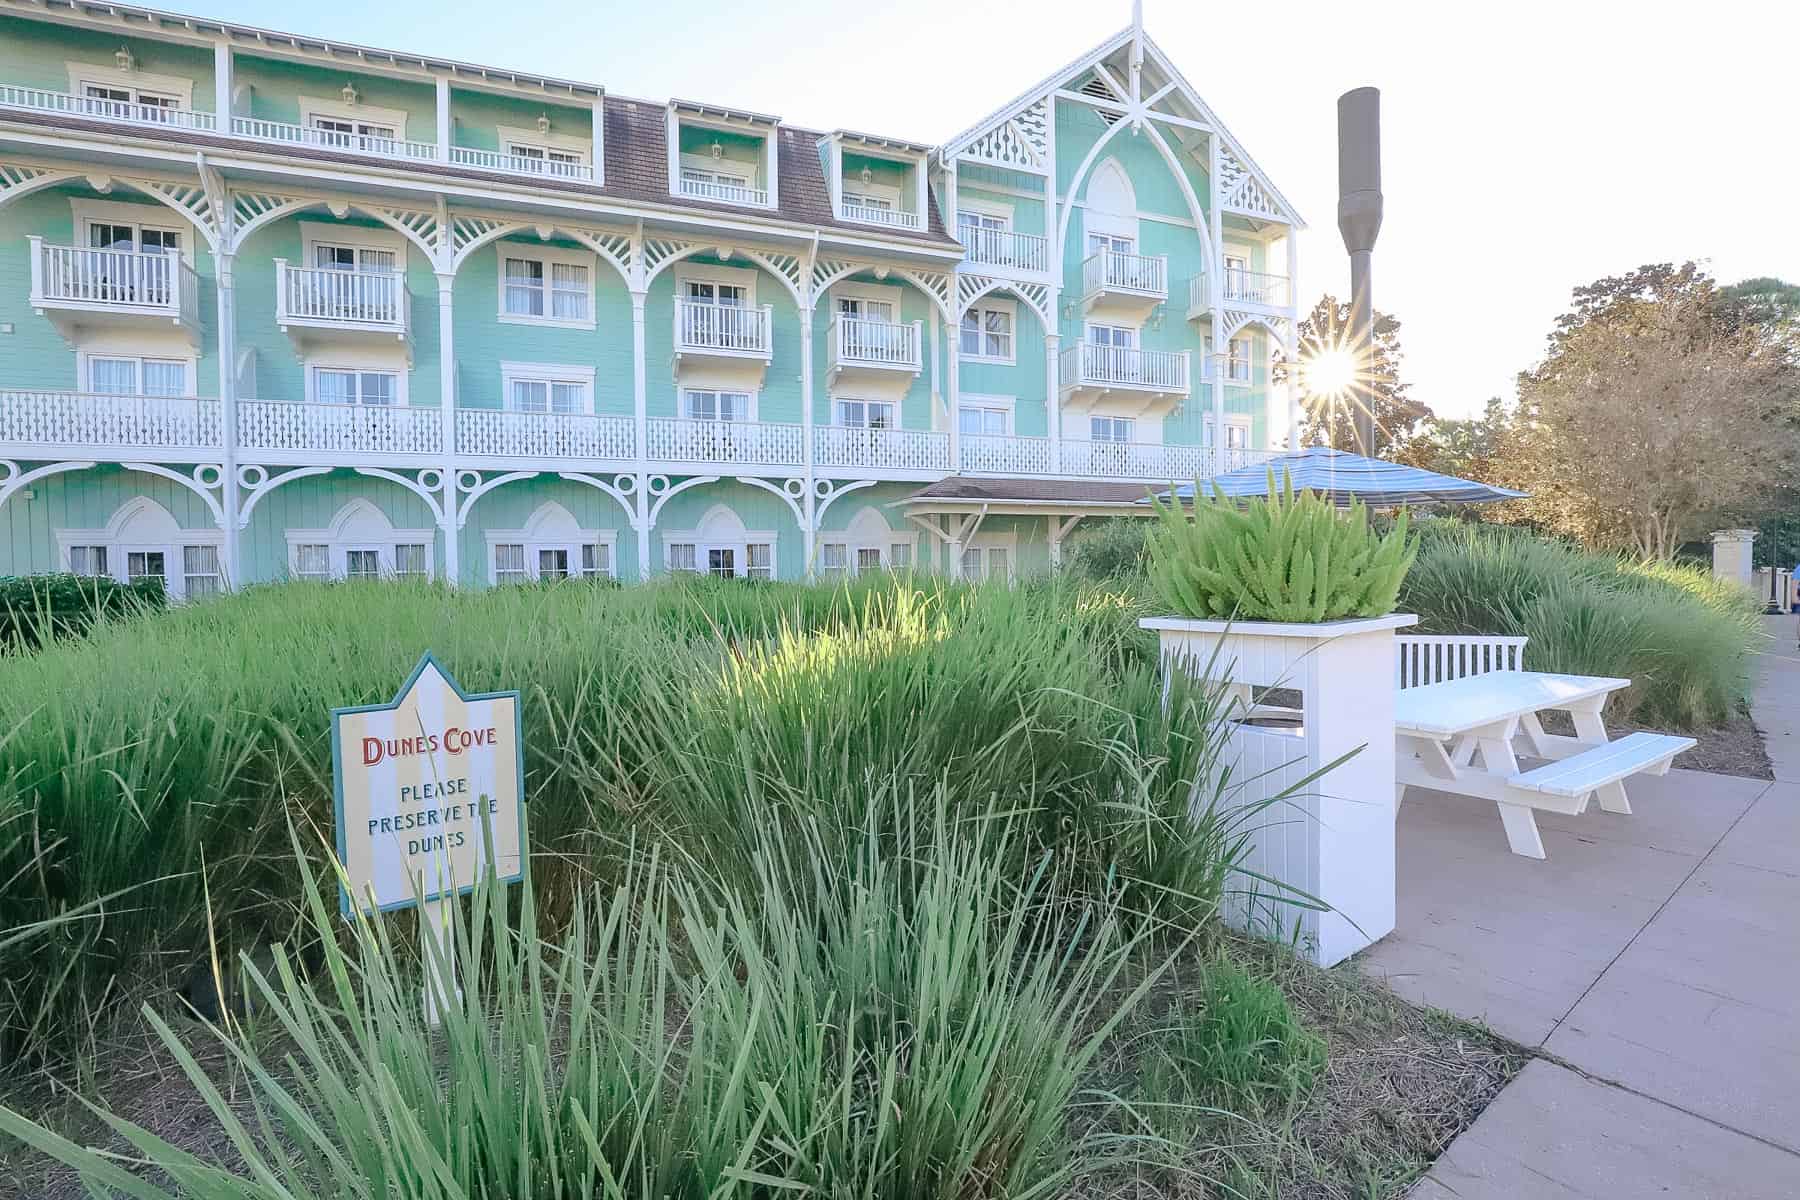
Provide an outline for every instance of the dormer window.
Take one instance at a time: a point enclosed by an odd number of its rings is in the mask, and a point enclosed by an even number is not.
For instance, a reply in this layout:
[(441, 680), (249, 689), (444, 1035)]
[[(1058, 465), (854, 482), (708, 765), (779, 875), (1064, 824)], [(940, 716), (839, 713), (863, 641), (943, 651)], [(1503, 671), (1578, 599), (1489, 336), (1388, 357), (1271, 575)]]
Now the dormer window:
[(671, 195), (707, 202), (765, 208), (777, 208), (777, 118), (679, 101), (672, 101), (668, 113), (669, 174)]
[(847, 222), (902, 229), (924, 229), (927, 204), (925, 160), (927, 147), (840, 130), (819, 142), (838, 218)]

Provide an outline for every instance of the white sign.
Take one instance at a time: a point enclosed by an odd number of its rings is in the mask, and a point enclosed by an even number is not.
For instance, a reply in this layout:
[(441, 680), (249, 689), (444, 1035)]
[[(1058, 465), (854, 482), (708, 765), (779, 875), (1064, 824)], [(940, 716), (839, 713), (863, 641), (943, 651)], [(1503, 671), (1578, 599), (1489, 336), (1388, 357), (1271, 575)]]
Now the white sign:
[(524, 849), (522, 716), (518, 691), (466, 696), (428, 652), (390, 704), (332, 710), (337, 853), (350, 883), (341, 896), (341, 908), (348, 918), (357, 908), (391, 910), (468, 891), (490, 866), (501, 881), (521, 879)]

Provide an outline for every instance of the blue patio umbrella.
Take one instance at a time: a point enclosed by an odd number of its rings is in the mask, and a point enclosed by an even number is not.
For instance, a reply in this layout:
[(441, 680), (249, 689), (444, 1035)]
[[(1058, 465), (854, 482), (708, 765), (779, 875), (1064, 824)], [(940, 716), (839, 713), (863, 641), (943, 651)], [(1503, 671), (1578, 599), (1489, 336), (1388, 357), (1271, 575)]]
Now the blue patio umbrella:
[[(1329, 448), (1316, 446), (1278, 455), (1266, 461), (1227, 472), (1201, 482), (1210, 496), (1215, 488), (1226, 497), (1267, 496), (1271, 472), (1278, 489), (1285, 470), (1296, 490), (1311, 489), (1343, 507), (1358, 499), (1372, 508), (1430, 503), (1477, 503), (1523, 498), (1525, 493)], [(1189, 483), (1161, 493), (1163, 499), (1193, 500), (1194, 485)]]

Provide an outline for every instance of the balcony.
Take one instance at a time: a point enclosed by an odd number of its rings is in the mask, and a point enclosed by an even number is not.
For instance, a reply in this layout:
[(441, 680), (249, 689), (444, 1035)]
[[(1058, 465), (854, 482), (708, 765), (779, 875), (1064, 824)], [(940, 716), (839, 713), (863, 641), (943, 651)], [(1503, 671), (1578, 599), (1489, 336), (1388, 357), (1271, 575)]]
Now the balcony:
[(684, 197), (712, 202), (769, 208), (769, 195), (767, 189), (742, 185), (723, 183), (683, 176), (678, 181), (677, 194)]
[(257, 451), (267, 461), (343, 462), (338, 456), (371, 455), (385, 459), (425, 456), (443, 457), (443, 413), (434, 407), (354, 405), (254, 400), (238, 401), (239, 448)]
[(1083, 261), (1083, 304), (1088, 314), (1141, 319), (1168, 297), (1167, 258), (1162, 256), (1150, 256), (1101, 250)]
[[(1289, 276), (1229, 269), (1224, 274), (1218, 302), (1223, 305), (1264, 309), (1286, 310), (1292, 306)], [(1209, 318), (1213, 301), (1210, 278), (1202, 274), (1191, 278), (1188, 315), (1189, 320)]]
[(0, 108), (19, 109), (126, 125), (211, 132), (218, 128), (214, 114), (160, 105), (151, 105), (86, 97), (67, 93), (0, 84)]
[(1079, 341), (1062, 352), (1060, 363), (1061, 391), (1067, 402), (1089, 406), (1104, 397), (1118, 393), (1132, 394), (1142, 401), (1142, 411), (1171, 407), (1189, 394), (1190, 365), (1188, 352), (1153, 351)]
[(1169, 483), (1191, 482), (1197, 477), (1214, 473), (1208, 470), (1210, 451), (1196, 446), (1065, 440), (1061, 448), (1063, 473), (1077, 476), (1124, 479), (1139, 479)]
[(197, 276), (176, 250), (135, 251), (48, 245), (34, 235), (30, 237), (31, 305), (39, 315), (47, 315), (67, 339), (74, 340), (80, 327), (143, 328), (167, 323), (178, 327), (196, 344), (199, 337)]
[(959, 437), (959, 456), (963, 472), (1007, 476), (1050, 475), (1057, 474), (1049, 438), (986, 434), (980, 435), (964, 434)]
[(840, 218), (847, 221), (899, 229), (917, 230), (923, 227), (920, 213), (903, 210), (898, 208), (864, 204), (846, 200), (840, 206)]
[(1014, 272), (1042, 275), (1049, 271), (1048, 239), (1042, 236), (1009, 231), (964, 226), (958, 234), (966, 249), (965, 263), (994, 269), (1003, 273)]
[(595, 177), (594, 167), (588, 164), (516, 155), (470, 148), (452, 146), (449, 151), (449, 161), (454, 165), (503, 174), (592, 183)]
[(277, 276), (276, 316), (278, 324), (303, 355), (311, 346), (323, 343), (337, 345), (397, 341), (410, 346), (410, 318), (411, 298), (402, 272), (298, 268), (276, 258)]
[(197, 456), (216, 456), (223, 443), (220, 406), (217, 401), (187, 397), (159, 397), (55, 391), (0, 390), (0, 457), (81, 459), (103, 449), (125, 458), (151, 460), (183, 460)]
[(679, 464), (796, 467), (804, 465), (804, 426), (791, 424), (653, 418), (647, 422), (647, 452), (650, 459), (663, 463)]
[(365, 134), (359, 134), (247, 117), (233, 117), (230, 122), (231, 134), (241, 138), (288, 147), (300, 147), (355, 155), (375, 159), (405, 162), (434, 161), (438, 156), (436, 144)]
[(624, 463), (634, 458), (634, 420), (625, 416), (604, 416), (582, 413), (538, 413), (496, 410), (459, 409), (456, 422), (456, 445), (460, 456), (499, 459), (566, 459)]
[(890, 429), (826, 426), (815, 428), (815, 464), (827, 468), (852, 468), (862, 471), (899, 477), (928, 476), (934, 478), (949, 472), (949, 438), (947, 433), (923, 430)]
[(910, 377), (918, 375), (921, 368), (922, 322), (900, 323), (859, 318), (840, 314), (834, 317), (829, 331), (827, 353), (827, 380), (834, 385), (841, 379), (891, 390), (904, 389)]
[(678, 366), (683, 358), (707, 360), (758, 361), (766, 365), (772, 358), (772, 305), (752, 308), (677, 300), (674, 312), (673, 346)]

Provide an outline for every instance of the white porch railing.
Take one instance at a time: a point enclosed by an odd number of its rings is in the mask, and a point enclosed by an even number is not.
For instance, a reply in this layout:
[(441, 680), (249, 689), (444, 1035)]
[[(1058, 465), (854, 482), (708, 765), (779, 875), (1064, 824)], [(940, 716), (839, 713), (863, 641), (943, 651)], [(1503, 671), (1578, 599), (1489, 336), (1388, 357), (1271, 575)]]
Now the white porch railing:
[(222, 445), (220, 407), (216, 400), (191, 398), (82, 393), (69, 391), (0, 390), (0, 445), (114, 448), (216, 449)]
[(1185, 394), (1189, 389), (1189, 357), (1185, 351), (1156, 351), (1096, 344), (1084, 340), (1062, 351), (1060, 376), (1071, 385), (1138, 388)]
[(1395, 636), (1396, 664), (1396, 684), (1401, 689), (1498, 671), (1523, 670), (1523, 654), (1529, 639), (1524, 636), (1482, 635), (1409, 635)]
[(804, 428), (800, 425), (772, 423), (651, 418), (647, 424), (647, 457), (656, 461), (788, 466), (799, 466), (804, 464)]
[(841, 219), (857, 222), (907, 229), (918, 229), (922, 227), (920, 214), (896, 208), (887, 208), (861, 204), (846, 200), (841, 203)]
[(457, 449), (460, 454), (482, 457), (557, 458), (613, 460), (627, 460), (634, 457), (634, 423), (631, 417), (562, 413), (538, 413), (464, 408), (457, 412)]
[(830, 331), (829, 358), (832, 363), (847, 365), (868, 365), (920, 370), (921, 322), (899, 323), (851, 317), (840, 314), (834, 318)]
[(772, 306), (765, 305), (759, 308), (738, 307), (679, 300), (674, 308), (674, 338), (677, 351), (716, 351), (739, 355), (759, 355), (767, 359), (771, 352)]
[(1167, 295), (1167, 259), (1161, 256), (1147, 256), (1109, 251), (1102, 251), (1091, 255), (1084, 261), (1083, 268), (1085, 292), (1090, 295), (1105, 291), (1121, 291), (1160, 297)]
[(208, 131), (216, 130), (217, 124), (214, 114), (157, 105), (149, 105), (89, 97), (54, 91), (0, 84), (0, 107), (32, 110), (119, 123)]
[(962, 434), (959, 438), (960, 469), (966, 472), (1003, 475), (1035, 475), (1055, 473), (1049, 438), (983, 434)]
[(235, 136), (287, 146), (300, 146), (386, 159), (409, 161), (432, 160), (438, 156), (435, 144), (409, 140), (323, 129), (290, 123), (245, 117), (232, 117), (231, 132)]
[(455, 165), (510, 174), (587, 181), (594, 180), (594, 169), (591, 164), (566, 162), (464, 147), (452, 146), (449, 151), (449, 161)]
[(240, 400), (238, 406), (239, 441), (243, 449), (300, 452), (333, 451), (352, 453), (409, 454), (442, 454), (442, 414), (434, 407), (417, 407)]
[(949, 442), (947, 433), (922, 430), (856, 428), (836, 426), (815, 427), (815, 461), (818, 466), (874, 468), (929, 472), (949, 472)]
[[(1253, 304), (1265, 307), (1284, 308), (1290, 305), (1290, 281), (1288, 276), (1239, 270), (1229, 270), (1223, 274), (1224, 285), (1220, 299), (1221, 303)], [(1189, 313), (1209, 307), (1212, 303), (1210, 280), (1205, 274), (1197, 274), (1190, 281)]]
[(735, 204), (768, 207), (769, 197), (766, 189), (683, 178), (678, 181), (678, 194), (686, 197)]
[(1042, 236), (995, 229), (964, 227), (957, 234), (967, 250), (966, 262), (1041, 273), (1048, 271), (1048, 239)]
[(198, 318), (198, 278), (175, 249), (143, 252), (50, 245), (33, 236), (31, 299), (34, 306), (51, 304), (62, 307), (142, 311), (193, 324)]
[(353, 271), (294, 267), (277, 258), (277, 320), (386, 327), (404, 332), (409, 324), (410, 296), (401, 271)]
[(1208, 474), (1209, 451), (1197, 446), (1128, 443), (1078, 440), (1065, 440), (1061, 447), (1063, 474), (1101, 478), (1138, 479), (1168, 483), (1192, 482), (1199, 475)]

